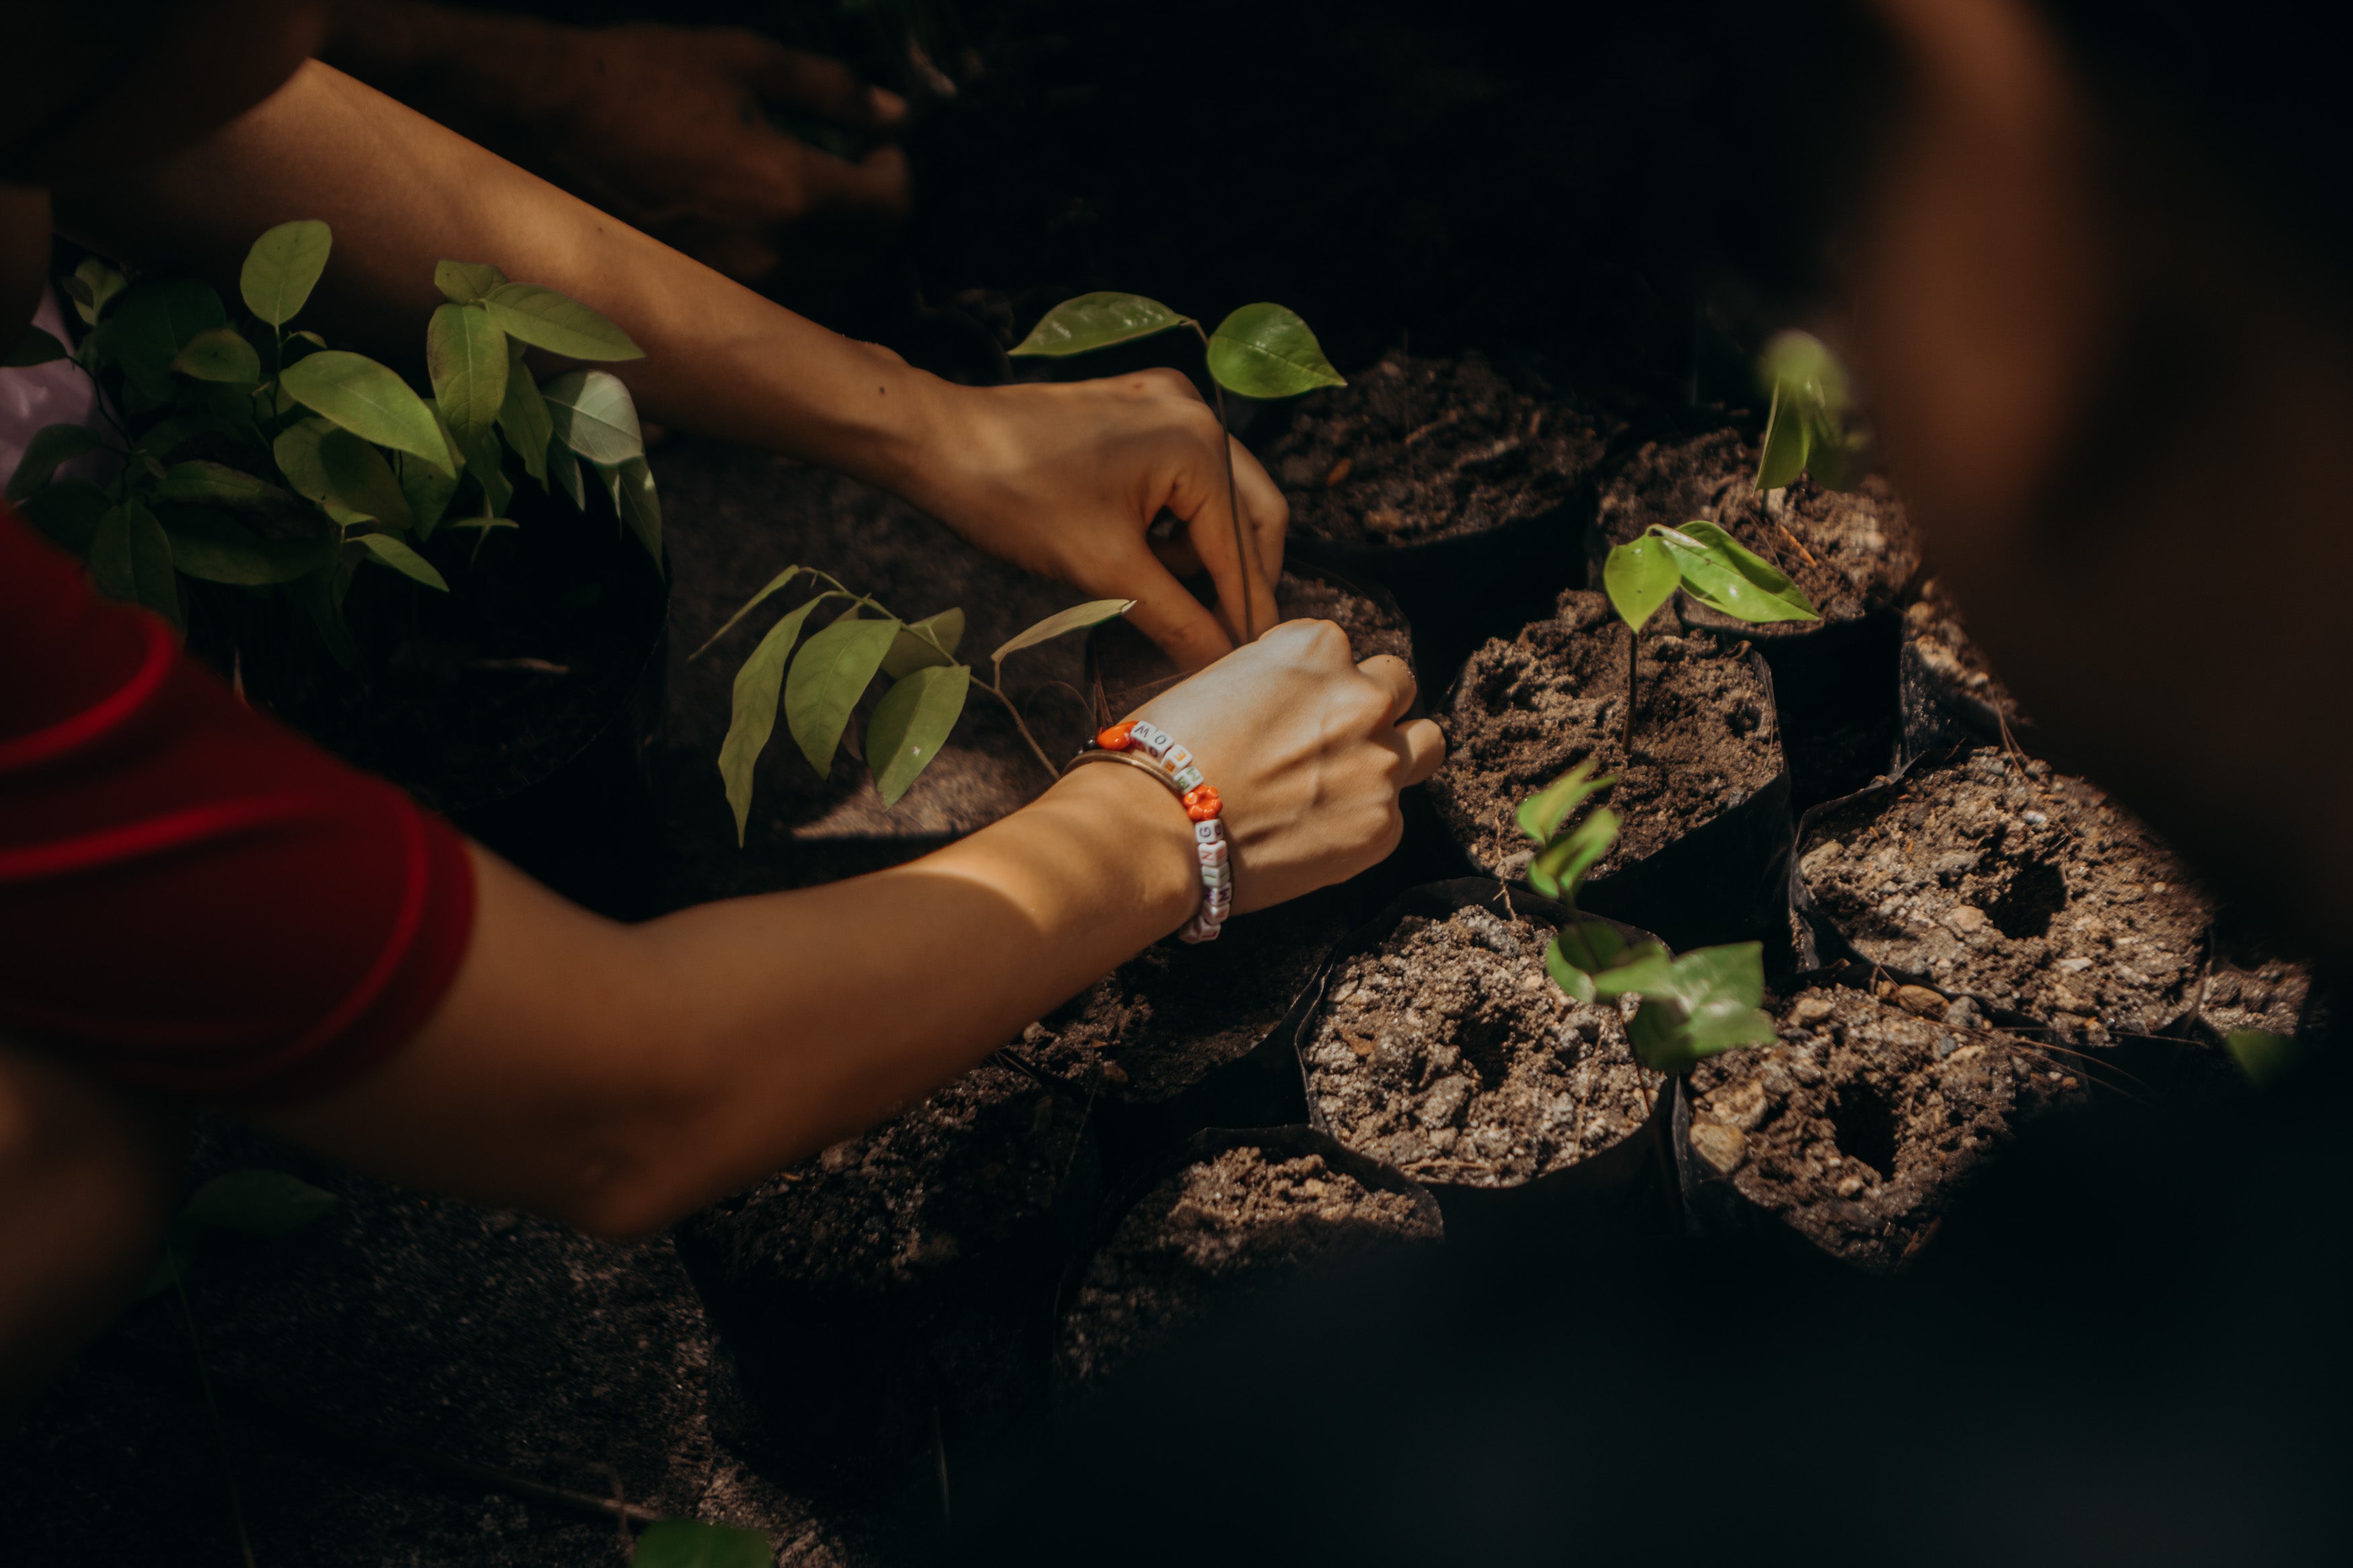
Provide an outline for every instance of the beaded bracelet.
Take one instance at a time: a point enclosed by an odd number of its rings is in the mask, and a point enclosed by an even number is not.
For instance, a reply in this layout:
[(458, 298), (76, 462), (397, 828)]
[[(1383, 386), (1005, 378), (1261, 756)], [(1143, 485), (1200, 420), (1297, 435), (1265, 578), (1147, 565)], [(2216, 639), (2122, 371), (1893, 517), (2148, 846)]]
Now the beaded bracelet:
[(1233, 906), (1233, 872), (1218, 791), (1206, 782), (1188, 751), (1166, 731), (1143, 721), (1129, 721), (1101, 731), (1072, 761), (1069, 767), (1091, 762), (1115, 762), (1145, 769), (1177, 795), (1193, 825), (1204, 898), (1198, 911), (1177, 933), (1183, 942), (1196, 943), (1216, 940)]

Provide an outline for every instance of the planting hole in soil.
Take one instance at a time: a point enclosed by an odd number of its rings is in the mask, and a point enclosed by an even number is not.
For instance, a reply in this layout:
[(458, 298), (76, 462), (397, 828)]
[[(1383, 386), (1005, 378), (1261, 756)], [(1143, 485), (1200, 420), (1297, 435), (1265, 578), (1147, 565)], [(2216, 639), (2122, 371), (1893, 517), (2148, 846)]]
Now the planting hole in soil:
[(2157, 1035), (2195, 1005), (2211, 911), (2168, 850), (2089, 783), (2059, 774), (2039, 760), (2019, 763), (1997, 748), (1981, 748), (1912, 772), (1898, 782), (1810, 814), (1799, 842), (1800, 880), (1815, 910), (1868, 962), (1925, 983), (1942, 997), (1967, 997), (2026, 1015), (2064, 1042), (2106, 1045), (2113, 1034)]
[(1548, 925), (1471, 907), (1440, 921), (1408, 914), (1377, 947), (1338, 963), (1303, 1045), (1309, 1099), (1318, 1121), (1346, 1147), (1388, 1162), (1420, 1180), (1483, 1187), (1517, 1186), (1571, 1165), (1637, 1130), (1650, 1111), (1652, 1097), (1628, 1049), (1620, 1014), (1616, 1005), (1572, 1003), (1547, 976), (1543, 953), (1554, 932)]
[(1618, 780), (1608, 802), (1624, 821), (1619, 842), (1592, 873), (1599, 881), (1747, 801), (1783, 771), (1772, 698), (1738, 642), (1706, 631), (1682, 637), (1646, 633), (1641, 639), (1632, 755), (1623, 742), (1628, 630), (1599, 593), (1563, 593), (1554, 619), (1530, 624), (1514, 641), (1491, 640), (1467, 665), (1445, 720), (1450, 755), (1430, 784), (1430, 797), (1441, 821), (1478, 869), (1510, 880), (1522, 875), (1534, 854), (1514, 816), (1519, 804), (1588, 757)]
[(1061, 1325), (1056, 1352), (1056, 1379), (1066, 1390), (1091, 1387), (1140, 1353), (1172, 1342), (1189, 1326), (1250, 1294), (1388, 1249), (1437, 1243), (1443, 1226), (1427, 1194), (1374, 1187), (1336, 1167), (1324, 1153), (1243, 1143), (1192, 1163), (1155, 1184), (1129, 1209), (1089, 1263)]
[(1978, 1167), (2036, 1116), (2084, 1100), (2084, 1081), (2069, 1058), (1968, 1024), (1915, 1016), (1894, 1003), (1847, 987), (1825, 987), (1799, 994), (1778, 1015), (1780, 1042), (1712, 1057), (1694, 1070), (1687, 1085), (1686, 1186), (1704, 1228), (1752, 1229), (1769, 1215), (1833, 1258), (1874, 1271), (1892, 1271), (1920, 1246)]
[(1601, 457), (1605, 440), (1591, 419), (1554, 397), (1520, 388), (1474, 352), (1456, 360), (1431, 360), (1393, 353), (1345, 386), (1312, 398), (1263, 455), (1292, 504), (1294, 535), (1360, 544), (1397, 546), (1478, 532), (1511, 521), (1546, 515), (1566, 505)]

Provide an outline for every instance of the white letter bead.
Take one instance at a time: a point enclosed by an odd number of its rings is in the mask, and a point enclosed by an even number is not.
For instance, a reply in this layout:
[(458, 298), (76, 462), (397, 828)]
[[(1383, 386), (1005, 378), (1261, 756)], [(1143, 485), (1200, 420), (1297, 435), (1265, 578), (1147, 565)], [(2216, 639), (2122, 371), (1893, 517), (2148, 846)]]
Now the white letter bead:
[(1155, 736), (1162, 734), (1157, 728), (1147, 721), (1136, 721), (1130, 733), (1131, 746), (1141, 748)]
[(1221, 820), (1214, 818), (1194, 824), (1198, 844), (1225, 843), (1225, 833)]
[(1179, 771), (1192, 763), (1193, 758), (1188, 750), (1180, 745), (1172, 744), (1162, 758), (1163, 764), (1172, 772)]
[[(1163, 757), (1175, 743), (1173, 739), (1164, 731), (1155, 730), (1149, 738), (1141, 740), (1140, 743), (1145, 753), (1156, 762)], [(1142, 733), (1140, 730), (1135, 733), (1140, 737)]]
[(1187, 765), (1174, 773), (1173, 782), (1180, 790), (1188, 792), (1200, 786), (1206, 780), (1198, 766)]
[(1233, 900), (1233, 889), (1229, 886), (1206, 889), (1201, 910), (1206, 914), (1220, 920), (1230, 910)]
[(1204, 867), (1223, 867), (1227, 865), (1229, 851), (1227, 844), (1220, 840), (1213, 842), (1197, 842), (1197, 851), (1200, 864)]
[(1217, 940), (1221, 929), (1219, 924), (1208, 922), (1197, 916), (1186, 924), (1179, 932), (1180, 939), (1188, 943), (1197, 943)]
[(1204, 887), (1209, 889), (1224, 889), (1232, 887), (1233, 879), (1232, 868), (1229, 865), (1204, 863), (1201, 868), (1201, 875)]

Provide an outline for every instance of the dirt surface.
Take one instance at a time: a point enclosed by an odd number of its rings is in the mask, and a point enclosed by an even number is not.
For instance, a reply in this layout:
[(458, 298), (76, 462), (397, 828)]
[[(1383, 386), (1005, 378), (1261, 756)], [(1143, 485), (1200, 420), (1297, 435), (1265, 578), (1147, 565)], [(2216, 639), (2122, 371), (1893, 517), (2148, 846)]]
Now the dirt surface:
[(1872, 962), (1923, 976), (1947, 994), (1967, 994), (2026, 1014), (2066, 1041), (2105, 1044), (2114, 1032), (2154, 1034), (2195, 1005), (2211, 909), (2168, 851), (2089, 783), (2058, 774), (2038, 760), (2016, 766), (1997, 748), (1979, 748), (1946, 765), (1914, 772), (1893, 789), (1818, 815), (1798, 847), (1799, 872), (1811, 897)]
[(1807, 990), (1779, 1010), (1779, 1043), (1726, 1052), (1702, 1063), (1692, 1075), (1690, 1147), (1702, 1177), (1726, 1177), (1742, 1198), (1772, 1213), (1833, 1258), (1874, 1271), (1892, 1270), (1919, 1246), (1978, 1168), (2033, 1116), (2084, 1100), (2084, 1086), (2068, 1061), (1971, 1024), (1964, 1003), (1946, 1020), (1921, 1016), (1861, 991), (1840, 987)]
[(1066, 1389), (1091, 1386), (1137, 1355), (1177, 1338), (1187, 1327), (1251, 1291), (1384, 1248), (1437, 1242), (1441, 1234), (1433, 1214), (1405, 1193), (1371, 1189), (1313, 1152), (1293, 1157), (1244, 1144), (1188, 1166), (1152, 1188), (1129, 1211), (1090, 1263), (1060, 1330), (1055, 1371)]
[(2295, 1036), (2313, 982), (2306, 965), (2283, 959), (2250, 959), (2245, 965), (2217, 960), (2204, 983), (2200, 1010), (2203, 1021), (2222, 1036), (2240, 1029), (2254, 1029), (2283, 1036)]
[[(1315, 618), (1333, 621), (1348, 637), (1353, 657), (1359, 661), (1386, 653), (1413, 663), (1410, 628), (1393, 601), (1321, 577), (1286, 570), (1277, 581), (1276, 595), (1279, 619)], [(1131, 625), (1123, 621), (1103, 624), (1092, 634), (1089, 645), (1103, 689), (1103, 717), (1123, 717), (1180, 679), (1172, 661)], [(1205, 578), (1191, 585), (1208, 603), (1209, 584)]]
[(1325, 1128), (1345, 1145), (1397, 1165), (1419, 1180), (1489, 1187), (1513, 1187), (1572, 1164), (1636, 1129), (1651, 1109), (1615, 1006), (1575, 1005), (1547, 978), (1543, 955), (1553, 931), (1532, 921), (1509, 921), (1474, 906), (1440, 921), (1409, 915), (1377, 947), (1341, 964), (1304, 1042), (1309, 1099)]
[(1606, 800), (1624, 822), (1619, 844), (1594, 871), (1605, 877), (1741, 804), (1777, 777), (1782, 767), (1775, 709), (1739, 643), (1704, 632), (1683, 637), (1647, 633), (1641, 639), (1632, 760), (1622, 747), (1628, 633), (1601, 594), (1573, 591), (1560, 596), (1556, 618), (1529, 625), (1514, 641), (1491, 640), (1469, 661), (1445, 719), (1450, 756), (1430, 784), (1430, 797), (1445, 826), (1482, 869), (1511, 879), (1525, 870), (1533, 848), (1514, 819), (1517, 805), (1589, 756), (1619, 781)]
[(1234, 919), (1219, 940), (1203, 944), (1159, 942), (1029, 1028), (1018, 1047), (1042, 1070), (1111, 1099), (1137, 1103), (1164, 1101), (1187, 1089), (1215, 1068), (1247, 1054), (1278, 1024), (1351, 923), (1346, 901), (1337, 888)]
[(1966, 698), (1984, 704), (2014, 724), (2021, 721), (2017, 703), (1984, 653), (1967, 634), (1960, 608), (1936, 578), (1930, 578), (1922, 586), (1919, 597), (1905, 608), (1905, 639), (1908, 651), (1938, 696)]
[[(1598, 504), (1596, 546), (1601, 551), (1641, 536), (1654, 523), (1671, 526), (1696, 519), (1715, 521), (1742, 544), (1789, 575), (1826, 621), (1846, 620), (1900, 604), (1921, 563), (1920, 551), (1902, 503), (1883, 479), (1873, 476), (1855, 493), (1831, 492), (1805, 476), (1782, 489), (1760, 495), (1751, 488), (1758, 459), (1758, 449), (1733, 429), (1691, 439), (1646, 445), (1603, 487)], [(1680, 601), (1686, 624), (1732, 628), (1742, 624), (1685, 599)], [(1801, 635), (1803, 622), (1756, 629), (1760, 636)]]
[(1409, 544), (1478, 531), (1552, 510), (1567, 501), (1603, 454), (1604, 437), (1592, 420), (1536, 384), (1517, 385), (1475, 352), (1447, 361), (1391, 353), (1341, 388), (1305, 398), (1289, 427), (1260, 453), (1291, 500), (1293, 530), (1311, 537), (1367, 544)]

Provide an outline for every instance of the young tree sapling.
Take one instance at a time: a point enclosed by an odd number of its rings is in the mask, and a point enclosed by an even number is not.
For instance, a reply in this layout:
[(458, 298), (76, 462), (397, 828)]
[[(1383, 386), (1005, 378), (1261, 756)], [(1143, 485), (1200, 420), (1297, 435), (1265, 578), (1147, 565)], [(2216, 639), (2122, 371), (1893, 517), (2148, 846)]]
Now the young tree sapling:
[(1604, 562), (1603, 584), (1609, 602), (1630, 630), (1624, 746), (1631, 758), (1639, 637), (1645, 624), (1679, 587), (1710, 608), (1751, 624), (1820, 619), (1808, 596), (1783, 573), (1737, 542), (1715, 522), (1698, 519), (1676, 528), (1653, 523), (1643, 536), (1613, 548)]
[(1597, 805), (1579, 821), (1578, 810), (1616, 781), (1594, 777), (1590, 758), (1518, 808), (1519, 824), (1538, 847), (1526, 876), (1533, 887), (1567, 906), (1569, 917), (1546, 952), (1546, 971), (1567, 994), (1581, 1004), (1635, 993), (1641, 1005), (1627, 1026), (1630, 1046), (1641, 1067), (1673, 1077), (1687, 1072), (1703, 1058), (1738, 1046), (1767, 1043), (1775, 1037), (1772, 1021), (1763, 1011), (1762, 943), (1749, 942), (1699, 949), (1672, 958), (1655, 942), (1629, 944), (1614, 925), (1579, 914), (1576, 899), (1586, 877), (1616, 841), (1620, 821), (1608, 807)]
[(1761, 492), (1783, 488), (1804, 473), (1830, 490), (1851, 490), (1860, 486), (1868, 470), (1871, 446), (1866, 435), (1850, 428), (1846, 419), (1852, 401), (1846, 374), (1828, 347), (1808, 333), (1791, 331), (1776, 335), (1760, 358), (1760, 374), (1770, 394), (1767, 425), (1753, 488)]
[[(878, 675), (892, 682), (867, 723), (863, 752), (885, 808), (894, 805), (943, 747), (974, 687), (997, 699), (1050, 775), (1058, 772), (1003, 685), (1002, 662), (1015, 652), (1123, 615), (1135, 601), (1113, 599), (1082, 602), (1039, 622), (994, 650), (989, 680), (955, 658), (965, 624), (961, 606), (910, 623), (826, 573), (797, 564), (779, 572), (695, 652), (697, 658), (764, 601), (806, 575), (820, 590), (776, 621), (739, 668), (734, 679), (731, 721), (718, 761), (743, 846), (758, 758), (772, 735), (780, 704), (796, 744), (820, 777), (827, 777), (859, 702)], [(848, 601), (840, 616), (802, 642), (800, 634), (813, 611), (836, 600)]]
[[(1225, 392), (1262, 401), (1292, 397), (1323, 387), (1345, 385), (1304, 320), (1285, 307), (1267, 301), (1245, 305), (1229, 313), (1214, 331), (1205, 331), (1199, 321), (1144, 296), (1103, 290), (1076, 297), (1051, 309), (1011, 353), (1014, 356), (1061, 358), (1090, 353), (1184, 327), (1191, 327), (1201, 341), (1220, 428), (1229, 430)], [(1239, 515), (1238, 497), (1229, 441), (1223, 451), (1229, 514), (1238, 562), (1250, 558)], [(1249, 576), (1241, 573), (1245, 639), (1254, 620)]]

